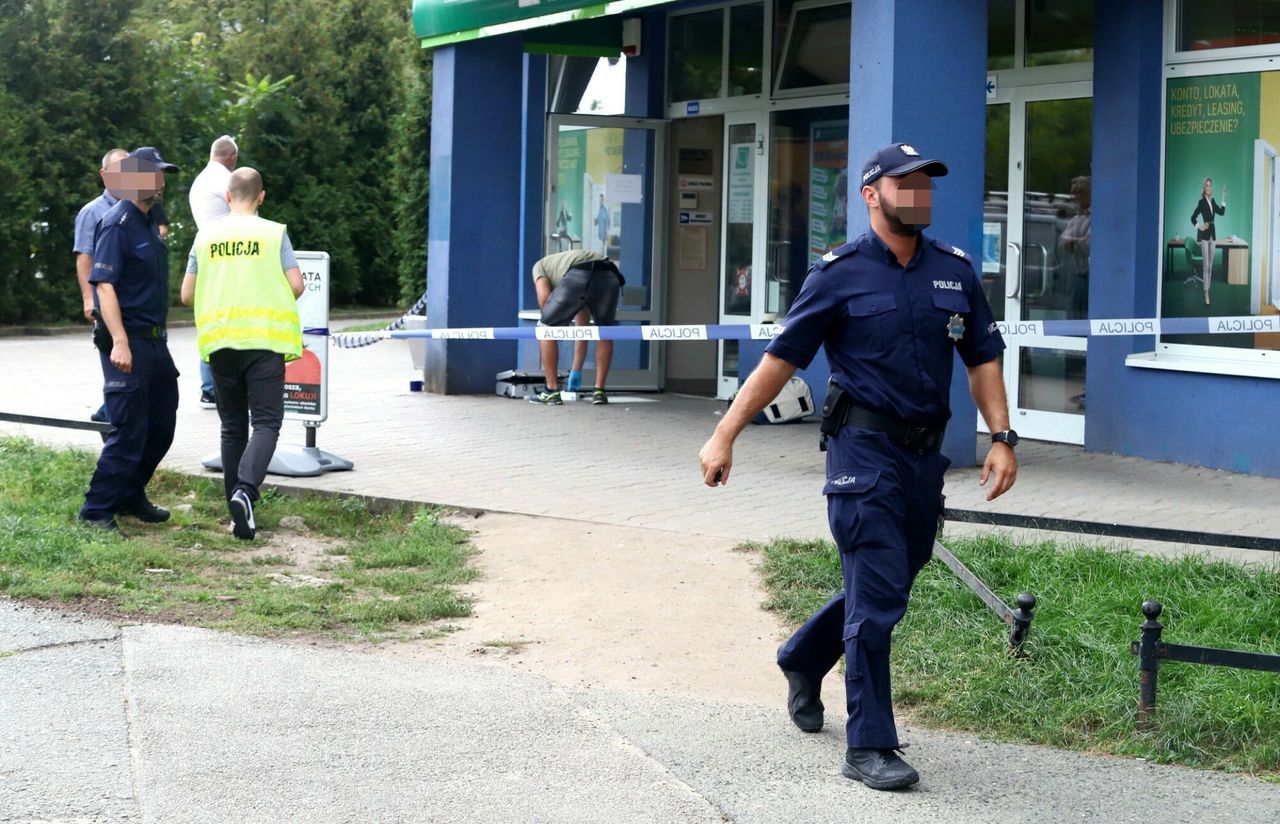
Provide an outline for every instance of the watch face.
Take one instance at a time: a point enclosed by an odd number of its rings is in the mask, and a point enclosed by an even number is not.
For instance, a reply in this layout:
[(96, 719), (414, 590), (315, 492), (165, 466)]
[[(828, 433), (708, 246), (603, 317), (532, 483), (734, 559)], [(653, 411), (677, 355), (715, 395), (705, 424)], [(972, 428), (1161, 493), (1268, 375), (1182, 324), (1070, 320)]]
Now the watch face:
[(995, 433), (992, 437), (993, 442), (1000, 442), (1005, 443), (1011, 447), (1016, 447), (1019, 442), (1019, 437), (1016, 431), (1010, 429), (1003, 432)]

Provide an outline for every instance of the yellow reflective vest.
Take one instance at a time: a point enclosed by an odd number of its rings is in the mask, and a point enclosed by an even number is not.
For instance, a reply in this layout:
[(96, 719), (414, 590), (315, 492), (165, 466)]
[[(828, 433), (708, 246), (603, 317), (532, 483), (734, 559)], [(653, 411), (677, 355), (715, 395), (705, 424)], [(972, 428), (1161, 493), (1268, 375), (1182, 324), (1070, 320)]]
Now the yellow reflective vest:
[(280, 256), (286, 225), (253, 216), (229, 215), (198, 233), (195, 244), (197, 267), (194, 308), (200, 358), (207, 362), (211, 353), (220, 349), (278, 351), (288, 362), (302, 355), (301, 325), (293, 292), (281, 268)]

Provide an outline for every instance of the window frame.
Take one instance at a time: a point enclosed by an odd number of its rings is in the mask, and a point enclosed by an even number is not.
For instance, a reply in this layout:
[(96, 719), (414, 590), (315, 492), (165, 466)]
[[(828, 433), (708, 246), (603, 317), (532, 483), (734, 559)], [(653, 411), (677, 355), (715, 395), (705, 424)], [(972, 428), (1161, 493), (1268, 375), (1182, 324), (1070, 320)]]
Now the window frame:
[[(1155, 254), (1155, 296), (1154, 317), (1163, 318), (1163, 265), (1165, 245), (1168, 91), (1170, 79), (1215, 75), (1243, 74), (1280, 71), (1280, 44), (1184, 52), (1176, 51), (1176, 29), (1179, 0), (1165, 0), (1164, 51), (1165, 60), (1161, 70), (1160, 106), (1159, 207), (1156, 220), (1150, 229), (1150, 242)], [(1262, 378), (1280, 379), (1280, 350), (1258, 349), (1166, 342), (1165, 333), (1157, 334), (1154, 350), (1129, 354), (1124, 362), (1131, 367)]]

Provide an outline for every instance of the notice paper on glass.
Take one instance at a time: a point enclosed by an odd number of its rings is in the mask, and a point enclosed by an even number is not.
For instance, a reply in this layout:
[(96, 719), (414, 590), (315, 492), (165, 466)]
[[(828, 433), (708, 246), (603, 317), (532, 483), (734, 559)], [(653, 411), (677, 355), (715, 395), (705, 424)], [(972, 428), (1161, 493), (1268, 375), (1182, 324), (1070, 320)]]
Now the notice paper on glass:
[(606, 179), (607, 200), (614, 203), (643, 203), (643, 176), (632, 174), (607, 174)]
[(699, 271), (707, 269), (707, 228), (700, 226), (679, 226), (677, 232), (677, 268), (681, 270)]

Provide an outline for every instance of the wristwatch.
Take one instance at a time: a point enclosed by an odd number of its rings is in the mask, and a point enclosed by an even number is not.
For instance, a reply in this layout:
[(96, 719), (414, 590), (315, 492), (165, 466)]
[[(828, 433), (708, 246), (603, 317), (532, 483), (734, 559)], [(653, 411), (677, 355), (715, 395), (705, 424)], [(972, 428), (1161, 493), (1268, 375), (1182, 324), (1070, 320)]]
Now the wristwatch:
[(1011, 448), (1016, 447), (1020, 440), (1016, 431), (1010, 429), (1004, 431), (993, 433), (991, 436), (992, 443), (1005, 443)]

